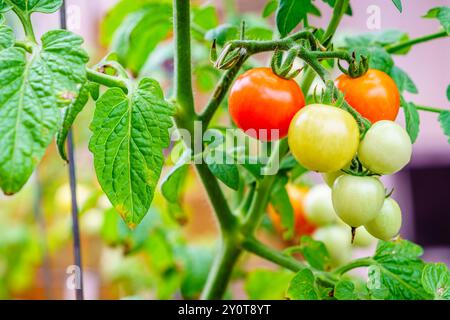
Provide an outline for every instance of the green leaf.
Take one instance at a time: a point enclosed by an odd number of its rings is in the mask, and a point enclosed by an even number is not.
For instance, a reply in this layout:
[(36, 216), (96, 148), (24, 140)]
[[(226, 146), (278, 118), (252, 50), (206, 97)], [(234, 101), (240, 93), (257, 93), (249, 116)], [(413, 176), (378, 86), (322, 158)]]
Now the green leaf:
[(166, 38), (170, 31), (172, 26), (171, 20), (172, 16), (171, 6), (168, 4), (152, 4), (146, 6), (142, 9), (128, 15), (116, 31), (112, 40), (111, 47), (113, 51), (117, 52), (119, 58), (119, 62), (131, 69), (133, 72), (138, 73), (146, 62), (150, 54), (162, 40)]
[(208, 31), (205, 35), (205, 39), (211, 41), (216, 40), (217, 45), (223, 46), (225, 43), (231, 40), (237, 39), (239, 35), (239, 30), (236, 26), (229, 24), (222, 24), (215, 28)]
[[(333, 8), (335, 7), (336, 0), (324, 0), (322, 1), (328, 4)], [(353, 14), (352, 9), (349, 3), (347, 9), (345, 13), (350, 16), (354, 15)]]
[(401, 69), (395, 66), (393, 66), (391, 70), (390, 75), (397, 85), (398, 88), (401, 94), (404, 90), (405, 91), (416, 94), (418, 93), (417, 87), (408, 74)]
[(199, 88), (202, 92), (210, 92), (216, 85), (220, 76), (220, 72), (210, 64), (199, 64), (194, 67), (194, 74), (197, 84)]
[(14, 33), (12, 29), (8, 26), (4, 25), (0, 25), (0, 51), (4, 49), (8, 48), (14, 45)]
[(56, 12), (62, 4), (62, 0), (0, 0), (0, 12), (8, 11), (5, 9), (9, 7), (14, 8), (19, 11), (25, 15), (29, 15), (33, 12), (50, 13)]
[[(6, 0), (0, 0), (0, 13), (3, 13), (8, 11), (11, 10), (11, 6), (4, 1)], [(0, 17), (0, 21), (4, 22), (3, 21), (4, 18), (3, 15), (1, 19)]]
[(422, 271), (425, 265), (423, 261), (419, 258), (423, 252), (421, 247), (406, 240), (398, 240), (389, 242), (379, 241), (374, 258), (375, 264), (369, 267), (369, 281), (368, 286), (370, 290), (378, 290), (377, 296), (390, 300), (396, 300), (427, 299), (431, 296), (423, 289), (421, 282)]
[(78, 95), (79, 88), (85, 81), (85, 64), (89, 58), (81, 48), (82, 39), (70, 32), (56, 29), (45, 34), (41, 38), (42, 48), (35, 47), (33, 55), (27, 61), (27, 55), (23, 49), (12, 47), (0, 51), (0, 135), (2, 139), (2, 147), (0, 151), (0, 185), (5, 193), (12, 194), (20, 190), (27, 180), (42, 157), (57, 130), (60, 119), (60, 111), (57, 107), (63, 107), (70, 104)]
[(239, 187), (239, 172), (238, 168), (236, 164), (218, 163), (207, 163), (208, 167), (213, 174), (215, 176), (226, 185), (233, 190), (237, 190)]
[(203, 29), (204, 30), (209, 30), (215, 28), (218, 24), (218, 18), (217, 14), (216, 9), (214, 6), (208, 5), (210, 6), (205, 6), (197, 8), (193, 7), (192, 20), (193, 24)]
[(437, 18), (446, 32), (450, 35), (450, 7), (444, 6), (440, 7), (436, 7), (429, 10), (425, 16), (422, 17), (426, 18)]
[(100, 92), (100, 86), (98, 83), (94, 82), (92, 82), (88, 81), (85, 85), (86, 85), (90, 95), (95, 101), (99, 98)]
[(163, 149), (169, 146), (169, 134), (168, 129), (173, 125), (171, 117), (174, 108), (165, 101), (160, 86), (155, 80), (145, 78), (139, 82), (136, 89), (127, 95), (119, 88), (108, 89), (96, 102), (96, 108), (91, 126), (93, 133), (88, 147), (94, 155), (94, 164), (98, 180), (103, 190), (115, 208), (130, 228), (136, 226), (148, 212), (161, 171), (164, 160), (163, 155)]
[(362, 55), (369, 57), (369, 67), (380, 70), (388, 74), (389, 74), (394, 64), (393, 60), (390, 54), (387, 53), (386, 50), (380, 47), (358, 47), (353, 49), (354, 50), (358, 59)]
[(163, 180), (161, 184), (161, 191), (166, 200), (173, 203), (178, 203), (180, 195), (181, 188), (189, 168), (190, 152), (189, 150), (186, 150), (176, 163), (166, 175)]
[(281, 225), (286, 231), (284, 235), (285, 239), (292, 239), (294, 232), (294, 210), (292, 206), (290, 201), (289, 196), (286, 190), (284, 181), (282, 179), (278, 179), (275, 184), (272, 191), (270, 198), (270, 202), (274, 208), (279, 214), (281, 219)]
[(203, 245), (191, 245), (184, 248), (182, 255), (184, 274), (181, 286), (181, 290), (182, 296), (186, 299), (197, 299), (206, 282), (213, 260), (214, 254), (214, 247)]
[(450, 300), (450, 282), (449, 271), (447, 267), (444, 263), (430, 263), (425, 266), (423, 270), (421, 281), (425, 291), (433, 295), (435, 299), (441, 299)]
[(446, 92), (447, 98), (449, 102), (450, 100), (450, 85), (448, 85)]
[(269, 0), (266, 4), (264, 8), (262, 13), (262, 17), (266, 18), (272, 15), (276, 10), (278, 5), (278, 1), (276, 0)]
[(292, 279), (287, 290), (287, 297), (292, 300), (317, 300), (319, 299), (315, 284), (315, 278), (311, 270), (305, 268), (297, 273)]
[(249, 299), (254, 300), (277, 300), (285, 298), (285, 293), (290, 281), (293, 277), (292, 272), (282, 269), (277, 271), (261, 269), (257, 269), (249, 273), (245, 281), (245, 285), (244, 287)]
[[(393, 43), (402, 42), (407, 41), (409, 38), (408, 34), (402, 31), (394, 29), (388, 29), (381, 31), (369, 32), (346, 37), (343, 39), (345, 47), (349, 48), (366, 47), (375, 47), (373, 46), (382, 47), (387, 46)], [(410, 47), (408, 47), (394, 54), (405, 54), (410, 51)]]
[(334, 297), (339, 300), (358, 300), (358, 296), (355, 292), (355, 287), (352, 281), (348, 280), (339, 280), (334, 289)]
[(299, 248), (303, 256), (310, 266), (316, 269), (321, 270), (329, 270), (331, 266), (330, 257), (328, 252), (325, 246), (322, 242), (314, 240), (310, 237), (306, 236), (302, 236)]
[(406, 102), (402, 97), (401, 101), (401, 105), (403, 108), (405, 117), (406, 127), (406, 131), (407, 131), (413, 144), (416, 140), (418, 136), (419, 131), (420, 119), (419, 114), (416, 107), (414, 103), (410, 102)]
[(251, 27), (247, 29), (245, 33), (246, 39), (251, 40), (271, 40), (273, 36), (273, 32), (271, 29), (264, 27)]
[(441, 111), (439, 115), (439, 121), (444, 133), (448, 138), (448, 142), (450, 143), (450, 111), (446, 110), (445, 111)]
[(82, 111), (87, 102), (88, 102), (89, 96), (88, 82), (85, 82), (82, 86), (80, 90), (77, 98), (68, 106), (64, 109), (63, 114), (63, 119), (61, 127), (58, 132), (56, 136), (56, 140), (58, 151), (60, 155), (63, 160), (68, 161), (65, 146), (66, 139), (69, 131), (78, 114)]
[(393, 3), (400, 13), (402, 12), (402, 5), (401, 0), (392, 0)]
[(120, 0), (115, 6), (111, 7), (102, 20), (100, 26), (100, 40), (103, 45), (108, 46), (111, 42), (114, 34), (117, 29), (122, 23), (127, 15), (133, 12), (135, 12), (145, 7), (146, 5), (154, 3), (161, 3), (170, 4), (172, 0)]
[(280, 0), (278, 8), (276, 14), (276, 21), (277, 27), (281, 37), (284, 37), (292, 31), (301, 22), (307, 18), (307, 13), (315, 12), (311, 0)]

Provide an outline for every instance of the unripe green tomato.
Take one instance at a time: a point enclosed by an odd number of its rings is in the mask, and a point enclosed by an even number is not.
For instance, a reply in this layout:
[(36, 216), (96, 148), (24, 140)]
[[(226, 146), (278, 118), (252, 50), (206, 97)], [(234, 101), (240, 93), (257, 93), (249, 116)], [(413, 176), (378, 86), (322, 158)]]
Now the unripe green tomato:
[(351, 161), (357, 150), (359, 142), (359, 131), (358, 126), (354, 118), (348, 112), (336, 107), (322, 104), (312, 104), (306, 106), (296, 113), (290, 124), (288, 135), (288, 141), (291, 152), (298, 162), (308, 169), (313, 171), (322, 172), (328, 172), (337, 171), (341, 169)]
[(305, 198), (304, 207), (305, 213), (307, 220), (318, 226), (321, 226), (335, 222), (337, 218), (337, 216), (334, 210), (331, 197), (331, 190), (328, 186), (324, 184), (319, 184), (310, 189)]
[(344, 174), (336, 179), (333, 185), (332, 192), (332, 200), (335, 211), (340, 218), (347, 224), (352, 227), (358, 227), (365, 224), (375, 218), (383, 205), (385, 194), (385, 190), (383, 185), (380, 180), (374, 177), (364, 176), (355, 176)]
[(347, 262), (351, 257), (351, 234), (347, 228), (340, 226), (334, 225), (323, 227), (318, 229), (314, 232), (313, 237), (316, 240), (323, 242), (329, 253), (331, 260), (332, 265), (335, 266), (341, 265)]
[(367, 132), (364, 138), (359, 145), (358, 154), (359, 159), (364, 166), (371, 171), (380, 174), (391, 174), (400, 170), (409, 163), (412, 152), (412, 146), (411, 141), (406, 131), (400, 126), (392, 121), (384, 120), (375, 123)]
[(356, 229), (353, 243), (355, 246), (362, 247), (368, 247), (373, 244), (378, 240), (368, 232), (364, 226), (361, 226)]
[(365, 227), (370, 234), (379, 239), (387, 241), (398, 234), (401, 226), (402, 220), (401, 210), (399, 206), (396, 201), (391, 198), (386, 198), (384, 203), (378, 215), (374, 219), (369, 222), (365, 224)]
[(327, 173), (322, 173), (321, 175), (325, 183), (331, 188), (332, 188), (334, 181), (340, 176), (344, 174), (344, 172), (340, 170), (336, 171), (335, 171)]

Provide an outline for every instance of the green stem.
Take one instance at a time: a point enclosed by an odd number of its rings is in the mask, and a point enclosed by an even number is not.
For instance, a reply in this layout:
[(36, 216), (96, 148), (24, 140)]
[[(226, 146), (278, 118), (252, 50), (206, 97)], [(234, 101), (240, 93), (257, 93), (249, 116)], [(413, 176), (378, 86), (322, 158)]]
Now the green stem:
[(29, 40), (35, 43), (37, 43), (33, 27), (31, 21), (31, 15), (29, 14), (25, 14), (19, 9), (18, 9), (16, 5), (7, 0), (7, 4), (11, 5), (14, 12), (17, 15), (23, 26), (25, 35)]
[(449, 110), (426, 106), (416, 105), (416, 109), (430, 112), (439, 113), (443, 112), (444, 111), (449, 111)]
[(407, 48), (416, 44), (426, 42), (435, 39), (445, 37), (449, 36), (448, 35), (445, 30), (439, 32), (423, 36), (405, 41), (398, 43), (389, 45), (385, 47), (385, 48), (388, 53), (395, 53)]
[(211, 172), (206, 164), (202, 162), (201, 164), (196, 164), (196, 168), (202, 182), (207, 192), (212, 205), (217, 217), (220, 227), (222, 233), (226, 235), (232, 233), (237, 227), (237, 220), (231, 211), (228, 204), (218, 183), (215, 177)]
[(14, 45), (15, 47), (22, 48), (28, 52), (28, 53), (32, 53), (33, 49), (33, 44), (28, 41), (16, 41)]
[[(320, 42), (327, 40), (327, 45), (331, 44), (331, 40), (337, 29), (341, 20), (347, 9), (349, 4), (349, 0), (337, 0), (335, 4), (331, 20), (330, 21), (325, 32), (320, 40)], [(303, 75), (301, 83), (301, 87), (304, 94), (307, 95), (316, 76), (315, 72), (310, 68), (306, 68)]]
[(128, 92), (128, 88), (126, 80), (121, 78), (108, 75), (101, 73), (91, 69), (87, 68), (86, 71), (87, 79), (90, 81), (109, 87), (117, 87), (121, 89), (126, 93)]
[[(270, 175), (266, 175), (258, 184), (252, 201), (246, 217), (245, 218), (242, 225), (241, 230), (244, 235), (251, 236), (254, 232), (258, 225), (267, 206), (269, 199), (272, 186), (276, 179), (277, 175), (275, 173)], [(267, 167), (270, 167), (274, 165), (275, 161), (279, 162), (282, 157), (288, 152), (288, 148), (287, 139), (283, 139), (277, 143), (277, 145), (272, 152), (271, 157), (268, 162)]]
[(342, 275), (347, 272), (353, 269), (363, 267), (367, 267), (375, 263), (375, 262), (372, 258), (368, 257), (364, 258), (357, 259), (353, 261), (334, 270), (333, 273), (335, 275)]
[(191, 58), (190, 24), (190, 1), (184, 0), (174, 0), (173, 7), (173, 14), (175, 51), (174, 64), (174, 90), (175, 96), (178, 106), (178, 113), (181, 113), (184, 118), (189, 119), (194, 119), (195, 115), (192, 85)]
[(223, 238), (219, 251), (210, 270), (209, 275), (201, 296), (201, 299), (221, 299), (226, 291), (234, 266), (242, 252), (242, 250), (236, 240), (237, 236), (232, 236)]
[(252, 237), (247, 237), (241, 244), (242, 248), (252, 253), (276, 264), (292, 271), (297, 272), (305, 268), (306, 266), (297, 260), (289, 256), (283, 254), (275, 250), (260, 242), (256, 239)]

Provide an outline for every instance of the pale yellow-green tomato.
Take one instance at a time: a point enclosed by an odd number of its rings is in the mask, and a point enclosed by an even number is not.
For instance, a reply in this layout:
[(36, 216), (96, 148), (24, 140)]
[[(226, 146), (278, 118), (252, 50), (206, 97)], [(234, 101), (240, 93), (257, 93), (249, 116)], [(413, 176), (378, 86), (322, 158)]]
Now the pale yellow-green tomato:
[(335, 171), (327, 173), (322, 173), (321, 175), (324, 181), (330, 188), (332, 187), (335, 180), (340, 176), (344, 174), (344, 172), (340, 170), (336, 171)]
[(387, 241), (397, 235), (400, 229), (402, 221), (402, 217), (401, 210), (399, 206), (396, 201), (391, 198), (387, 198), (384, 202), (383, 206), (380, 211), (378, 215), (372, 220), (365, 225), (365, 227), (370, 234), (379, 239)]
[(406, 131), (399, 125), (392, 121), (386, 120), (376, 122), (368, 131), (359, 146), (358, 152), (358, 156), (363, 166), (373, 172), (380, 174), (391, 174), (400, 170), (410, 162), (412, 151), (412, 146), (411, 141)]
[(383, 205), (385, 196), (385, 190), (383, 185), (378, 178), (367, 176), (355, 176), (344, 174), (336, 179), (333, 185), (332, 192), (332, 200), (335, 211), (339, 217), (347, 224), (352, 227), (358, 227), (365, 224), (374, 219), (381, 209)]
[(327, 185), (323, 184), (319, 184), (310, 189), (305, 198), (304, 203), (304, 209), (307, 220), (318, 226), (323, 226), (335, 222), (337, 218), (336, 214), (333, 207), (331, 195), (331, 189)]
[(311, 104), (301, 109), (293, 118), (290, 125), (288, 135), (288, 142), (292, 153), (298, 162), (308, 169), (313, 171), (322, 172), (331, 172), (340, 170), (351, 161), (357, 150), (359, 142), (359, 131), (358, 126), (354, 118), (346, 111), (337, 107), (321, 104)]
[(318, 229), (314, 232), (313, 237), (316, 240), (323, 242), (329, 253), (331, 260), (332, 265), (335, 266), (341, 265), (345, 263), (350, 260), (351, 256), (351, 232), (346, 228), (342, 226), (334, 225), (329, 225), (331, 226), (322, 227)]
[[(354, 238), (353, 245), (360, 247), (368, 247), (373, 244), (376, 243), (377, 239), (370, 234), (365, 228), (366, 227), (362, 226), (356, 229)], [(349, 228), (350, 232), (352, 231)]]

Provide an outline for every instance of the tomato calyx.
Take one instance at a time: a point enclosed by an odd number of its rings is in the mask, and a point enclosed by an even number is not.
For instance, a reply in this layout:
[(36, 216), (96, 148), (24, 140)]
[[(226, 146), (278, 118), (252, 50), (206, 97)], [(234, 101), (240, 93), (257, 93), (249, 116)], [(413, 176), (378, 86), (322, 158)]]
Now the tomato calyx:
[(271, 66), (273, 73), (282, 78), (289, 80), (294, 78), (298, 76), (303, 69), (304, 68), (299, 68), (292, 71), (294, 60), (299, 54), (300, 50), (300, 46), (294, 46), (288, 50), (286, 54), (277, 48), (275, 50), (271, 60)]
[(368, 71), (369, 67), (369, 57), (362, 55), (361, 55), (359, 59), (357, 59), (356, 54), (353, 50), (352, 55), (352, 59), (350, 63), (349, 64), (348, 68), (344, 68), (340, 63), (340, 61), (338, 58), (337, 63), (338, 67), (342, 73), (346, 74), (352, 78), (357, 78), (363, 75)]
[(355, 158), (353, 158), (349, 168), (343, 169), (341, 169), (341, 171), (347, 174), (354, 176), (364, 177), (365, 176), (380, 176), (379, 174), (372, 172), (369, 170), (363, 167), (363, 166), (356, 155)]

